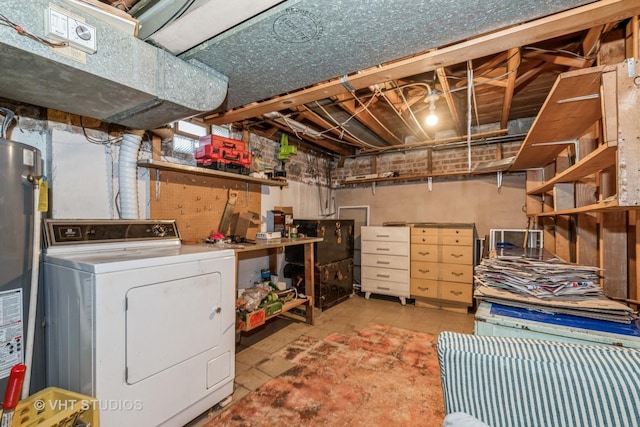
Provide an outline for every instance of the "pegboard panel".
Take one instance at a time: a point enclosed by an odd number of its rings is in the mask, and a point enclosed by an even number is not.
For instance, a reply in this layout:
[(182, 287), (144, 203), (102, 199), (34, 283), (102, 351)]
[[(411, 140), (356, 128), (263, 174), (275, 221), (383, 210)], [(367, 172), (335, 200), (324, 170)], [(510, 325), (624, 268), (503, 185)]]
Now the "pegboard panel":
[(256, 183), (247, 183), (237, 180), (194, 175), (186, 173), (169, 171), (158, 171), (159, 175), (152, 171), (150, 182), (151, 190), (150, 213), (151, 219), (176, 219), (183, 243), (199, 243), (218, 229), (226, 204), (229, 190), (236, 190), (238, 194), (234, 209), (234, 213), (250, 211), (260, 214), (261, 210), (261, 185)]

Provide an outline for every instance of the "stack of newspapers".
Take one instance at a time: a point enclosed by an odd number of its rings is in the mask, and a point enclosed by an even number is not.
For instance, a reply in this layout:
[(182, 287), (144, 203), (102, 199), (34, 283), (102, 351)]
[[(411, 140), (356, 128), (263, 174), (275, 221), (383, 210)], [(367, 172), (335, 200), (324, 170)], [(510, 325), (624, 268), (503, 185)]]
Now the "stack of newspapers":
[(569, 263), (556, 259), (544, 260), (515, 257), (484, 258), (474, 271), (474, 297), (486, 301), (552, 313), (561, 313), (625, 323), (630, 323), (633, 317), (633, 310), (625, 305), (607, 298), (599, 284), (602, 272), (600, 268)]

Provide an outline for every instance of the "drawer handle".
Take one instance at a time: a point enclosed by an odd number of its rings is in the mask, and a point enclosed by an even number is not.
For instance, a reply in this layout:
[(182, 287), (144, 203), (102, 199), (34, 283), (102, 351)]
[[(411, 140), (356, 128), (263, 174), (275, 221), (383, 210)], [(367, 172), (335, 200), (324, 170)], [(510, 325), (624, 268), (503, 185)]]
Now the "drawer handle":
[(456, 258), (460, 258), (464, 256), (464, 254), (452, 254), (454, 253), (450, 254), (452, 257)]
[(429, 269), (425, 270), (423, 269), (419, 269), (419, 272), (423, 273), (427, 273), (431, 271)]
[(457, 243), (461, 242), (457, 239), (454, 241)]
[(455, 230), (456, 234), (459, 234), (461, 232), (459, 230)]
[(456, 296), (458, 296), (462, 295), (462, 292), (460, 291), (451, 291), (449, 292)]
[(391, 275), (377, 274), (376, 273), (376, 277), (387, 278), (391, 277), (389, 276)]
[(431, 253), (429, 252), (418, 252), (419, 254), (425, 256), (423, 255), (428, 255)]
[(422, 291), (426, 291), (430, 289), (427, 287), (418, 287), (418, 289)]
[(389, 235), (378, 235), (380, 234), (376, 235), (376, 237), (381, 238), (388, 238), (391, 236)]
[(464, 273), (451, 272), (451, 274), (457, 277), (462, 276)]
[(391, 249), (389, 248), (376, 248), (377, 251), (388, 251)]
[(384, 261), (376, 261), (376, 264), (381, 264), (386, 265), (390, 264), (390, 262)]
[(389, 287), (385, 287), (377, 286), (377, 289), (386, 290), (387, 290), (387, 291), (391, 289)]

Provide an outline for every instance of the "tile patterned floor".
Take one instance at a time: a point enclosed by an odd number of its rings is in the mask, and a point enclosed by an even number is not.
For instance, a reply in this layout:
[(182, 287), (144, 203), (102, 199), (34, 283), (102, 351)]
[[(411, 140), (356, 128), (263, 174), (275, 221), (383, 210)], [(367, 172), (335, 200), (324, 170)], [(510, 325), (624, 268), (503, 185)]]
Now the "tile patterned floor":
[[(435, 335), (446, 330), (473, 334), (473, 315), (421, 307), (408, 303), (403, 307), (397, 298), (389, 298), (381, 296), (372, 296), (368, 301), (360, 295), (355, 294), (350, 299), (322, 312), (316, 311), (315, 325), (312, 326), (283, 318), (272, 319), (265, 326), (255, 330), (250, 334), (242, 335), (236, 351), (236, 371), (234, 391), (231, 402), (237, 401), (269, 380), (292, 367), (292, 363), (282, 359), (274, 359), (267, 363), (259, 363), (302, 335), (309, 336), (321, 339), (334, 332), (346, 334), (355, 334), (371, 322), (375, 322), (430, 333)], [(214, 408), (191, 422), (185, 427), (202, 427), (223, 409)]]

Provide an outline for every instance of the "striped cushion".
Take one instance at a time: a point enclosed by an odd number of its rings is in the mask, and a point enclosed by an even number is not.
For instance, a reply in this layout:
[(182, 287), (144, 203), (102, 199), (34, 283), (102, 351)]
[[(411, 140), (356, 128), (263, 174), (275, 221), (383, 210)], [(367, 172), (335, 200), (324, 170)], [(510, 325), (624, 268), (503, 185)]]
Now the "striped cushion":
[(446, 413), (461, 412), (470, 414), (493, 427), (556, 426), (597, 427), (640, 426), (640, 350), (600, 345), (581, 345), (540, 340), (479, 336), (449, 332), (439, 334), (437, 344)]

